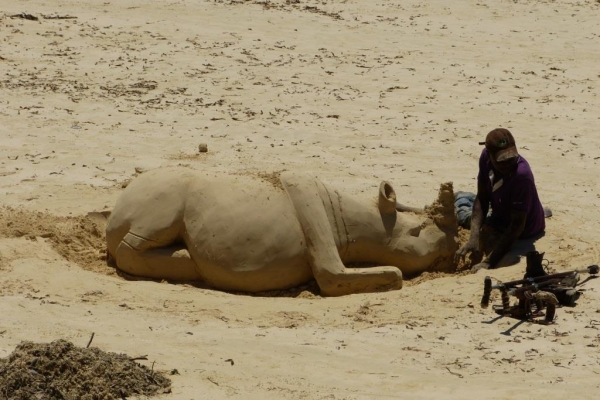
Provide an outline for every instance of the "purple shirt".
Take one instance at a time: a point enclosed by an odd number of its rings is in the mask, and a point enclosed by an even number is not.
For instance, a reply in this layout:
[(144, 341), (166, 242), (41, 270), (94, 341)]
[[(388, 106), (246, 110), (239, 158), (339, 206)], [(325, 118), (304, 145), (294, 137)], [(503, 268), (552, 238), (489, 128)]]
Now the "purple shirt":
[(509, 226), (511, 210), (522, 211), (527, 212), (526, 222), (524, 230), (520, 237), (525, 238), (542, 232), (545, 228), (545, 222), (544, 211), (537, 192), (532, 171), (527, 161), (520, 155), (516, 171), (502, 178), (502, 182), (497, 182), (493, 191), (492, 178), (494, 173), (498, 173), (493, 168), (486, 148), (484, 148), (480, 157), (479, 166), (478, 182), (482, 183), (491, 201), (492, 215), (501, 221), (505, 221), (506, 225)]

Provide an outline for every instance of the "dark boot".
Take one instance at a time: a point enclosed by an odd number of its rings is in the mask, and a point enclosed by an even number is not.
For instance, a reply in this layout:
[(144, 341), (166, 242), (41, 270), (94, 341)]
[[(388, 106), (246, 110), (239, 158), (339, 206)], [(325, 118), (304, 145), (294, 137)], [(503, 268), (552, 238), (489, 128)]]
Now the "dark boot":
[(524, 277), (525, 279), (529, 278), (533, 278), (547, 275), (547, 274), (543, 267), (542, 263), (543, 257), (545, 253), (540, 253), (537, 251), (531, 251), (526, 254), (526, 261), (527, 263), (526, 268), (526, 272)]

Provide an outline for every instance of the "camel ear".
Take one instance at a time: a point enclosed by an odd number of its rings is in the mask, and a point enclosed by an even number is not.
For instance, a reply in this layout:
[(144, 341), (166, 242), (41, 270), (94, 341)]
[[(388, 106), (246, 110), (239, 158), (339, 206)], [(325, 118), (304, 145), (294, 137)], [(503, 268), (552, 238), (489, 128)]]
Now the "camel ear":
[(381, 214), (384, 215), (393, 213), (396, 214), (396, 194), (393, 188), (389, 182), (382, 181), (379, 188), (379, 195), (378, 206)]

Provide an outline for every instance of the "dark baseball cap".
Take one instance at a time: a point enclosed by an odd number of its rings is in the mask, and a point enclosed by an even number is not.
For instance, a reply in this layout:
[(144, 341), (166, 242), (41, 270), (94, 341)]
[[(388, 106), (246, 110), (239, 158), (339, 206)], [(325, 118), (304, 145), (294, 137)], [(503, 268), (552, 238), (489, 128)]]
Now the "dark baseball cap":
[(490, 156), (497, 162), (502, 162), (519, 156), (516, 146), (515, 139), (509, 130), (502, 128), (496, 128), (487, 134), (484, 144)]

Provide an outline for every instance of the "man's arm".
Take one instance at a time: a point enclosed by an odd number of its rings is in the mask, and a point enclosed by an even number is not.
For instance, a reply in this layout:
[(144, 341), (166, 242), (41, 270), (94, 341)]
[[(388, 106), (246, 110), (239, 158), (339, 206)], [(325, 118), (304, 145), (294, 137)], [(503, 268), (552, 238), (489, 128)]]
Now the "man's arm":
[(479, 243), (479, 236), (481, 228), (484, 223), (489, 210), (490, 199), (486, 190), (482, 183), (478, 182), (478, 189), (473, 208), (471, 223), (470, 236), (469, 242)]
[(456, 263), (460, 259), (466, 257), (467, 254), (471, 252), (475, 252), (479, 251), (479, 245), (480, 231), (488, 212), (489, 208), (490, 200), (483, 184), (478, 182), (478, 191), (475, 199), (471, 216), (470, 236), (468, 241), (456, 252), (455, 257)]
[(505, 254), (509, 251), (511, 247), (523, 232), (526, 224), (527, 213), (523, 211), (519, 211), (511, 210), (511, 222), (506, 232), (501, 235), (497, 243), (487, 257), (483, 260), (481, 264), (486, 263), (488, 264), (488, 268), (495, 268), (497, 264)]

